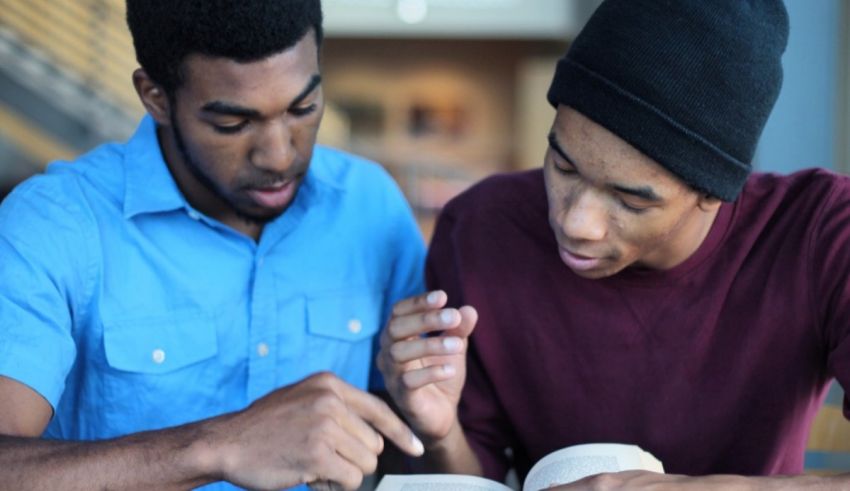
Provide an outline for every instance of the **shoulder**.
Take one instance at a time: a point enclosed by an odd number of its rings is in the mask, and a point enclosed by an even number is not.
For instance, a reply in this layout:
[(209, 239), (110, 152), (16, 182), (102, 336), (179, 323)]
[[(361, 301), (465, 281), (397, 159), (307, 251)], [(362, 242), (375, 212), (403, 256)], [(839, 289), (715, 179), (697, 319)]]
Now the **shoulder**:
[(834, 206), (836, 202), (847, 203), (850, 198), (850, 178), (822, 168), (804, 169), (788, 175), (768, 173), (755, 173), (748, 179), (740, 198), (741, 204), (746, 208), (756, 208), (762, 210), (773, 210), (778, 213), (792, 208), (796, 215), (809, 219), (813, 218), (809, 213), (817, 213), (826, 207)]
[(453, 199), (446, 205), (444, 214), (457, 219), (488, 219), (487, 217), (503, 217), (507, 216), (519, 218), (530, 216), (539, 216), (541, 212), (545, 215), (547, 207), (545, 187), (541, 168), (528, 171), (498, 174), (486, 178), (471, 187)]
[(326, 203), (333, 203), (334, 212), (355, 213), (361, 221), (369, 216), (377, 218), (393, 215), (410, 215), (411, 211), (403, 194), (393, 177), (380, 165), (370, 160), (339, 150), (317, 145), (314, 151), (310, 172), (314, 175), (317, 186), (336, 197)]
[(382, 166), (368, 159), (336, 149), (319, 145), (315, 145), (311, 166), (314, 170), (317, 178), (327, 183), (342, 188), (347, 188), (351, 185), (361, 186), (365, 185), (379, 189), (389, 186), (394, 187), (394, 182), (389, 174)]
[(50, 163), (45, 171), (26, 180), (12, 190), (0, 207), (0, 233), (6, 235), (23, 234), (34, 237), (40, 231), (51, 236), (74, 234), (91, 235), (96, 224), (94, 209), (98, 206), (118, 206), (123, 196), (124, 179), (122, 146), (117, 144), (104, 144), (72, 161), (58, 161)]
[(41, 195), (38, 199), (59, 202), (74, 209), (81, 208), (95, 196), (106, 199), (116, 204), (122, 200), (126, 181), (124, 160), (125, 154), (124, 144), (105, 143), (70, 161), (56, 161), (49, 164), (44, 173), (36, 176), (22, 186), (23, 195)]

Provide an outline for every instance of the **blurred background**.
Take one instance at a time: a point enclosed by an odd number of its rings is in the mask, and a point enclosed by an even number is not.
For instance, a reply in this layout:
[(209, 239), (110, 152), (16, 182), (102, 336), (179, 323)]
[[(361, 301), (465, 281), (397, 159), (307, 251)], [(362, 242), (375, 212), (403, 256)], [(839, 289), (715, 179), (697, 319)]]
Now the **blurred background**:
[[(326, 34), (322, 64), (327, 109), (319, 141), (369, 157), (385, 166), (398, 181), (415, 211), (426, 240), (430, 236), (436, 214), (447, 200), (487, 174), (537, 167), (542, 163), (548, 130), (555, 112), (544, 99), (556, 62), (600, 0), (323, 0)], [(106, 140), (125, 140), (134, 129), (143, 110), (133, 91), (130, 74), (137, 67), (125, 22), (123, 0), (0, 0), (0, 197), (17, 182), (40, 170), (53, 159), (68, 159)], [(785, 173), (815, 165), (846, 173), (850, 170), (850, 0), (787, 0), (792, 32), (784, 59), (785, 83), (754, 160), (757, 170)], [(850, 428), (841, 415), (841, 390), (835, 386), (813, 430), (806, 464), (814, 473), (850, 469)]]

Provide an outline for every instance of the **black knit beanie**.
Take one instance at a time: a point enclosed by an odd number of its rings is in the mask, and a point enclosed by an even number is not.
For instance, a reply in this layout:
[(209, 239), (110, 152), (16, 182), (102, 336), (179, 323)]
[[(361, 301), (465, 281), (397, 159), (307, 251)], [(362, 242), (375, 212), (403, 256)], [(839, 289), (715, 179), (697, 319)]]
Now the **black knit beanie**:
[(692, 187), (726, 201), (732, 201), (737, 197), (749, 173), (757, 142), (778, 95), (782, 81), (781, 56), (785, 49), (788, 35), (788, 16), (782, 0), (606, 0), (596, 11), (559, 63), (547, 98), (553, 106), (568, 105), (614, 133), (669, 170)]

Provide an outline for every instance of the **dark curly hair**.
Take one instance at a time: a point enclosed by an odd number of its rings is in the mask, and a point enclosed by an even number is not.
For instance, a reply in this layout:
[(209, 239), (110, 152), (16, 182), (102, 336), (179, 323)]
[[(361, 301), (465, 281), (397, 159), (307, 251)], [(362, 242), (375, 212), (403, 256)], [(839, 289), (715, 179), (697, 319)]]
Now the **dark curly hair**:
[(314, 29), (317, 45), (322, 45), (322, 14), (320, 0), (126, 0), (127, 22), (133, 38), (137, 60), (150, 78), (162, 86), (170, 95), (183, 83), (182, 64), (187, 55), (196, 54), (225, 57), (242, 62), (257, 61), (294, 46), (310, 29)]

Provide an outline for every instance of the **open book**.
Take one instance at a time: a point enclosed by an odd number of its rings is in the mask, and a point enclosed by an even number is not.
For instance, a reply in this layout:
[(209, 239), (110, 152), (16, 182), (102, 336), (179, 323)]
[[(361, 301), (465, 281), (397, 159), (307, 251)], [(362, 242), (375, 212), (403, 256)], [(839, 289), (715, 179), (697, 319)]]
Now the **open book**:
[[(664, 472), (661, 462), (649, 453), (634, 445), (603, 443), (594, 443), (571, 446), (552, 452), (537, 462), (529, 472), (522, 487), (523, 491), (536, 491), (556, 485), (569, 483), (594, 474), (632, 470), (646, 470), (660, 473)], [(417, 475), (387, 475), (380, 482), (375, 491), (511, 491), (510, 487), (488, 479), (472, 476), (445, 474), (419, 474)]]

